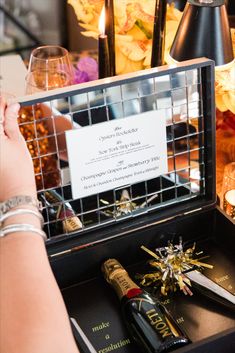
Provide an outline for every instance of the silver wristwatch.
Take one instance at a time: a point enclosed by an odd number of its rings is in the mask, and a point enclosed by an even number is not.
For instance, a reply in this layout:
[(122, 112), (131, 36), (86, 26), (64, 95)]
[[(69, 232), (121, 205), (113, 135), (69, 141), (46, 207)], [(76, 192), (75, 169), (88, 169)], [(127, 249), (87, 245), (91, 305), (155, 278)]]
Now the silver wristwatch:
[(23, 206), (28, 205), (36, 207), (39, 211), (40, 210), (42, 209), (41, 204), (38, 200), (30, 196), (26, 195), (19, 195), (21, 196), (16, 196), (9, 199), (1, 203), (0, 204), (0, 218), (6, 213), (12, 209), (18, 206)]

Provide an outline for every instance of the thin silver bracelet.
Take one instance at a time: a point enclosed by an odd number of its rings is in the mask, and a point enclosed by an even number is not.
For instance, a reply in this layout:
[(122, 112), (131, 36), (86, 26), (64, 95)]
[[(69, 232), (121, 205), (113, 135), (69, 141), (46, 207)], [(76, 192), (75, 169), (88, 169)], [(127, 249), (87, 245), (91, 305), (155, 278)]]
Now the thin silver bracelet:
[(29, 224), (15, 224), (4, 227), (0, 231), (0, 237), (4, 237), (8, 235), (9, 234), (17, 232), (31, 232), (36, 233), (41, 236), (44, 240), (44, 242), (47, 238), (47, 237), (44, 231)]
[(43, 226), (44, 220), (40, 212), (29, 209), (23, 208), (22, 209), (18, 209), (11, 211), (8, 212), (0, 217), (0, 225), (7, 219), (14, 216), (26, 214), (30, 214), (35, 216), (40, 220), (41, 224), (41, 226)]

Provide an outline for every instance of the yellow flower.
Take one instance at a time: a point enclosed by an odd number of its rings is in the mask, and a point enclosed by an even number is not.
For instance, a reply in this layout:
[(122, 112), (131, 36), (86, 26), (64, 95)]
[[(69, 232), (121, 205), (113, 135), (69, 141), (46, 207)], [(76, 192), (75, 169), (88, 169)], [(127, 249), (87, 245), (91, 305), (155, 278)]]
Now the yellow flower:
[[(229, 110), (234, 114), (235, 114), (235, 59), (227, 68), (217, 69), (216, 68), (215, 75), (215, 79), (216, 85), (215, 83), (216, 103), (216, 107), (222, 112)], [(234, 52), (235, 55), (235, 29), (231, 29), (232, 40)]]
[[(155, 5), (155, 1), (151, 0), (114, 0), (115, 30), (116, 73), (119, 74), (136, 71), (150, 67), (152, 46), (152, 37)], [(81, 33), (86, 36), (98, 39), (98, 21), (101, 10), (104, 4), (104, 0), (68, 0), (68, 3), (73, 6), (80, 25), (86, 30)], [(172, 4), (167, 7), (166, 40), (166, 52), (168, 52), (174, 38), (182, 14)]]
[(227, 70), (216, 70), (215, 75), (215, 79), (216, 83), (215, 85), (216, 101), (216, 105), (218, 109), (222, 112), (229, 110), (234, 114), (235, 114), (235, 60)]
[(73, 7), (78, 20), (80, 22), (88, 24), (97, 24), (99, 15), (103, 5), (103, 0), (67, 0), (68, 4), (69, 4)]

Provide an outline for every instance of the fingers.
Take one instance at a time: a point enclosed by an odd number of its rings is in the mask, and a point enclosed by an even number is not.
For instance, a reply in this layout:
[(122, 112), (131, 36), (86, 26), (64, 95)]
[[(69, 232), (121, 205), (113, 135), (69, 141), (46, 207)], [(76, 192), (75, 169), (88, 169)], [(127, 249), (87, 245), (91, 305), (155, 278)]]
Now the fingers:
[(0, 135), (4, 136), (5, 135), (4, 132), (4, 113), (6, 104), (4, 99), (1, 96), (0, 99)]
[(20, 108), (20, 105), (17, 103), (15, 103), (6, 107), (5, 112), (5, 119), (4, 126), (6, 135), (11, 139), (15, 139), (21, 136), (18, 125), (17, 120), (18, 112)]
[(4, 120), (4, 113), (6, 105), (6, 103), (3, 97), (0, 96), (0, 121), (3, 122)]

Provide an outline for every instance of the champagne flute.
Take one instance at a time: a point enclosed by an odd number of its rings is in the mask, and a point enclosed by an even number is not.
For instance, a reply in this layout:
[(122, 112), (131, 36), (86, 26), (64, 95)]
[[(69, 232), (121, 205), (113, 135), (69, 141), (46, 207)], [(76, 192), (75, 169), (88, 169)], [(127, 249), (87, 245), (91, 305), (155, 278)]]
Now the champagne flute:
[[(70, 61), (68, 52), (66, 49), (59, 46), (42, 46), (33, 50), (30, 57), (28, 72), (26, 78), (26, 94), (31, 94), (43, 91), (47, 91), (68, 86), (74, 83), (74, 72), (73, 67)], [(64, 135), (64, 131), (72, 128), (71, 118), (61, 114), (61, 112), (54, 107), (51, 107), (50, 102), (46, 102), (44, 103), (40, 103), (41, 118), (50, 116), (52, 115), (57, 118), (52, 120), (50, 119), (41, 120), (40, 124), (47, 133), (41, 141), (47, 141), (47, 145), (43, 146), (49, 154), (51, 148), (54, 152), (56, 143), (53, 139), (47, 140), (46, 135), (54, 135), (57, 141), (59, 150), (64, 150), (65, 140)], [(38, 189), (59, 186), (61, 182), (58, 161), (58, 157), (62, 157), (59, 151), (58, 155), (52, 154), (47, 158), (47, 163), (44, 167), (44, 171), (41, 172), (37, 182)], [(39, 131), (36, 136), (41, 136)], [(35, 170), (35, 174), (39, 174), (38, 171)], [(35, 120), (36, 118), (33, 112), (32, 113)], [(37, 125), (39, 127), (39, 121)]]
[(42, 91), (46, 91), (67, 86), (73, 84), (74, 80), (74, 72), (73, 67), (69, 58), (69, 55), (66, 49), (59, 46), (42, 46), (33, 50), (30, 57), (29, 65), (28, 69), (28, 73), (26, 77), (26, 93), (31, 94)]

